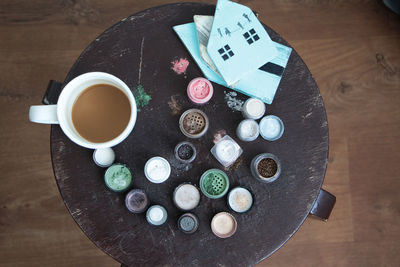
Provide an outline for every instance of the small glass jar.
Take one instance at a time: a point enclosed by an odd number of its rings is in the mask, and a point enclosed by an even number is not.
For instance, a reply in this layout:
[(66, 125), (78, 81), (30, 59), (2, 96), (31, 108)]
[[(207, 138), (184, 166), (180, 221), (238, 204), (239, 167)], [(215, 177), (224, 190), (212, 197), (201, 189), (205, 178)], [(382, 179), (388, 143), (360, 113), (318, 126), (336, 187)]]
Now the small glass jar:
[(222, 238), (226, 238), (230, 237), (236, 232), (237, 228), (237, 222), (234, 216), (231, 214), (227, 212), (221, 212), (216, 214), (213, 218), (211, 222), (211, 227), (212, 231), (217, 237)]
[(101, 149), (95, 149), (93, 153), (93, 159), (96, 165), (103, 168), (106, 168), (112, 165), (115, 159), (115, 153), (112, 148), (103, 148)]
[(184, 183), (182, 184), (181, 184), (177, 187), (176, 188), (173, 193), (173, 201), (176, 207), (177, 207), (182, 210), (187, 211), (191, 210), (197, 207), (200, 201), (200, 193), (198, 189), (193, 185), (188, 183)]
[(235, 187), (229, 192), (227, 200), (228, 204), (228, 205), (232, 210), (239, 213), (243, 213), (246, 212), (251, 209), (253, 203), (253, 199), (252, 195), (248, 189), (241, 187)]
[(106, 171), (104, 175), (104, 180), (107, 187), (111, 190), (115, 192), (123, 192), (130, 188), (130, 187), (132, 183), (132, 174), (130, 170), (126, 165), (118, 163), (111, 165)]
[(260, 100), (256, 98), (250, 98), (246, 100), (242, 107), (242, 113), (244, 117), (243, 118), (256, 120), (260, 118), (264, 115), (265, 111), (265, 104)]
[(276, 180), (280, 176), (281, 172), (281, 164), (278, 158), (274, 155), (270, 153), (264, 153), (258, 155), (254, 157), (251, 163), (251, 172), (254, 178), (265, 183), (270, 183)]
[(192, 80), (191, 80), (187, 87), (187, 93), (189, 98), (193, 103), (198, 104), (204, 104), (208, 102), (211, 98), (213, 94), (213, 87), (210, 81), (205, 78), (201, 77), (199, 77)]
[(184, 141), (177, 144), (174, 150), (174, 154), (176, 158), (177, 159), (181, 162), (187, 164), (193, 162), (196, 157), (197, 153), (195, 146), (191, 143), (186, 141)]
[(239, 124), (237, 128), (236, 133), (239, 139), (243, 141), (248, 142), (256, 140), (259, 135), (259, 127), (258, 123), (254, 120), (250, 119), (245, 119)]
[(134, 189), (130, 191), (129, 191), (125, 198), (125, 205), (128, 210), (133, 213), (141, 213), (145, 212), (149, 204), (149, 201), (147, 195), (144, 190), (138, 189)]
[(203, 174), (200, 179), (200, 188), (203, 194), (209, 198), (213, 199), (217, 199), (223, 197), (228, 191), (230, 183), (229, 184), (229, 179), (225, 172), (221, 170), (217, 169), (210, 169), (203, 173)]
[(146, 177), (150, 182), (157, 183), (161, 183), (165, 181), (169, 178), (171, 172), (171, 168), (169, 163), (165, 158), (156, 156), (158, 157), (153, 157), (149, 159), (146, 163), (144, 168), (144, 172)]
[(213, 147), (211, 150), (211, 152), (216, 159), (225, 167), (229, 167), (230, 166), (239, 158), (243, 151), (239, 145), (230, 137), (230, 136), (226, 135), (218, 141)]
[(187, 234), (192, 234), (197, 231), (197, 230), (199, 226), (199, 220), (197, 216), (195, 214), (191, 213), (186, 213), (182, 215), (181, 215), (179, 219), (178, 220), (178, 229), (184, 233)]
[(277, 140), (283, 135), (284, 131), (284, 125), (282, 121), (279, 117), (272, 115), (268, 115), (270, 116), (266, 116), (260, 121), (259, 126), (260, 134), (265, 140), (269, 141), (273, 141)]
[(165, 223), (167, 219), (168, 215), (166, 210), (163, 206), (159, 205), (152, 205), (154, 206), (150, 206), (146, 213), (146, 219), (150, 225), (159, 226)]
[(186, 136), (190, 138), (199, 138), (203, 136), (207, 131), (209, 127), (209, 121), (207, 115), (202, 111), (198, 109), (189, 109), (182, 114), (179, 121), (179, 126), (182, 133)]

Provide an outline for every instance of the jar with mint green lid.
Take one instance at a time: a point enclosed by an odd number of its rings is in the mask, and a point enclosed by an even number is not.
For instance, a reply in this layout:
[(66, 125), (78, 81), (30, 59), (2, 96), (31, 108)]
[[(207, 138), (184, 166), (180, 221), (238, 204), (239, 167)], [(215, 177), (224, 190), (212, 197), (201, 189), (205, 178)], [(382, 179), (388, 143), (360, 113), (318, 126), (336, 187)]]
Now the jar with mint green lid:
[(106, 171), (104, 176), (104, 180), (107, 187), (111, 190), (115, 192), (123, 192), (130, 188), (132, 184), (132, 174), (130, 170), (126, 165), (118, 163), (116, 163), (109, 167)]
[(200, 188), (203, 194), (209, 198), (216, 199), (223, 197), (228, 191), (229, 187), (229, 179), (225, 172), (221, 170), (217, 169), (209, 169), (201, 176), (200, 181)]

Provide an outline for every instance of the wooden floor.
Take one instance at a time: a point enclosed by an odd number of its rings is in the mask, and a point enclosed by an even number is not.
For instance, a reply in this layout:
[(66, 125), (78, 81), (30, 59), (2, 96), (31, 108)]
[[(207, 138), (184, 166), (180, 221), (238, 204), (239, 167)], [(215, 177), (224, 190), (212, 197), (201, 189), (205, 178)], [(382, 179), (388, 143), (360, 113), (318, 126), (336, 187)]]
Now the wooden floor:
[[(316, 266), (324, 264), (330, 266), (398, 266), (400, 262), (400, 53), (400, 18), (390, 11), (379, 1), (354, 1), (270, 0), (240, 1), (259, 13), (259, 18), (283, 36), (301, 55), (315, 77), (326, 105), (330, 132), (330, 155), (324, 188), (337, 195), (337, 204), (328, 223), (309, 218), (294, 237), (282, 248), (259, 266)], [(33, 104), (39, 104), (49, 79), (63, 80), (68, 70), (84, 48), (104, 30), (122, 18), (146, 8), (174, 1), (162, 0), (63, 0), (45, 1), (1, 0), (0, 5), (0, 193), (0, 266), (120, 266), (91, 243), (76, 225), (62, 202), (52, 172), (49, 143), (49, 126), (28, 123), (28, 107)], [(203, 1), (214, 4), (214, 0)]]

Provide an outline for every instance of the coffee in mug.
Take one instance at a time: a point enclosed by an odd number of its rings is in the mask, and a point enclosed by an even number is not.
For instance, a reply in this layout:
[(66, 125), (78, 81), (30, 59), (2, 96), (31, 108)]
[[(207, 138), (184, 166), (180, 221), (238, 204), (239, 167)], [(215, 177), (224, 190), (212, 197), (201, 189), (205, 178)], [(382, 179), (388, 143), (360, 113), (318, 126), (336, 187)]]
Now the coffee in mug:
[(91, 142), (98, 143), (106, 142), (115, 138), (125, 129), (129, 121), (131, 110), (129, 100), (125, 94), (115, 86), (107, 84), (97, 84), (89, 87), (82, 92), (75, 101), (72, 108), (72, 121), (75, 128), (82, 137)]

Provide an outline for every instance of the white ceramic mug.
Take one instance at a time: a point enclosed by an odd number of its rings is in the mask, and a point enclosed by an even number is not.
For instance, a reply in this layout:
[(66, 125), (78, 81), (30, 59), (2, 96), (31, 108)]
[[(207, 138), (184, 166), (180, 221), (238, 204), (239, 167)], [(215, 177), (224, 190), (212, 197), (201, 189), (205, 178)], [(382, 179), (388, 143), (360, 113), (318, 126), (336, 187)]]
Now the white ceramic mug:
[[(45, 105), (31, 106), (29, 112), (29, 120), (36, 123), (53, 124), (59, 124), (63, 131), (72, 141), (81, 146), (88, 148), (94, 149), (112, 147), (123, 141), (132, 131), (136, 121), (137, 111), (135, 99), (129, 87), (120, 79), (110, 74), (101, 72), (89, 72), (76, 77), (65, 86), (60, 95), (58, 100), (57, 105)], [(80, 93), (89, 87), (98, 84), (107, 84), (112, 85), (118, 88), (126, 95), (129, 100), (131, 108), (131, 112), (128, 124), (122, 133), (114, 139), (101, 143), (90, 142), (79, 135), (72, 122), (72, 107)]]

